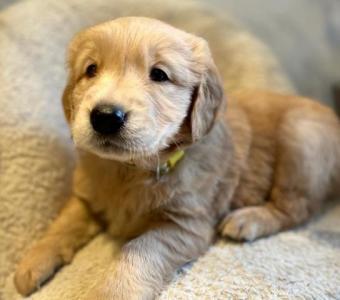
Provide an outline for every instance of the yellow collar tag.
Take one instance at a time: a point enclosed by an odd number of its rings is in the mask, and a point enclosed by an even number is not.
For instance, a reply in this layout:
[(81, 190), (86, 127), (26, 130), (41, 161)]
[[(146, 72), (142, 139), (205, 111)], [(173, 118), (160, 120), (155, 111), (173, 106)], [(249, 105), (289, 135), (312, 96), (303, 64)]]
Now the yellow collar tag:
[(184, 157), (185, 153), (183, 150), (177, 150), (176, 152), (172, 154), (168, 160), (162, 166), (161, 165), (157, 171), (157, 177), (161, 176), (173, 170), (180, 160)]

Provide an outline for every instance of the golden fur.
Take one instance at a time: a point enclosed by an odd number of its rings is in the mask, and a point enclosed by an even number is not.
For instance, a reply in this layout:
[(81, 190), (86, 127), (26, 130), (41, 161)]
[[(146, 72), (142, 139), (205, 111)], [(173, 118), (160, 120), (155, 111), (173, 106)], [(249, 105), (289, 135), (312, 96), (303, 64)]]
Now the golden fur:
[[(262, 91), (241, 91), (228, 96), (227, 109), (221, 81), (206, 42), (202, 39), (176, 29), (159, 21), (143, 18), (123, 18), (87, 29), (77, 35), (70, 45), (69, 57), (70, 75), (63, 99), (64, 109), (80, 156), (74, 179), (74, 191), (68, 204), (44, 236), (27, 254), (19, 265), (15, 277), (15, 283), (20, 293), (27, 295), (53, 274), (57, 267), (70, 262), (76, 251), (104, 227), (113, 236), (126, 239), (118, 262), (108, 266), (107, 273), (95, 288), (89, 292), (88, 299), (154, 299), (178, 267), (204, 253), (212, 242), (218, 229), (222, 235), (233, 239), (250, 241), (297, 225), (307, 220), (339, 183), (340, 133), (339, 121), (330, 109), (307, 99)], [(103, 100), (122, 106), (131, 113), (121, 141), (102, 141), (94, 136), (89, 121), (89, 111)], [(185, 156), (172, 171), (158, 179), (154, 174), (158, 164), (167, 160), (176, 147), (185, 149)], [(154, 65), (162, 67), (169, 74), (170, 83), (149, 82), (149, 70)], [(94, 78), (84, 77), (85, 67), (94, 62), (98, 64), (98, 72)]]

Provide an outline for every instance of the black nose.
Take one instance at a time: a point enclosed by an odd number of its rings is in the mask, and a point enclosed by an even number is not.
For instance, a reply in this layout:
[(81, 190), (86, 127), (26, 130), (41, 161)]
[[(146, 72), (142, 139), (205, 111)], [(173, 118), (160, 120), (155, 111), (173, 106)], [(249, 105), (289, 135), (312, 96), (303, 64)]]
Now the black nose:
[(126, 113), (120, 108), (116, 106), (106, 104), (102, 104), (97, 106), (92, 110), (90, 115), (90, 119), (93, 129), (97, 132), (101, 134), (107, 135), (111, 135), (117, 133), (121, 129), (124, 124), (126, 120)]

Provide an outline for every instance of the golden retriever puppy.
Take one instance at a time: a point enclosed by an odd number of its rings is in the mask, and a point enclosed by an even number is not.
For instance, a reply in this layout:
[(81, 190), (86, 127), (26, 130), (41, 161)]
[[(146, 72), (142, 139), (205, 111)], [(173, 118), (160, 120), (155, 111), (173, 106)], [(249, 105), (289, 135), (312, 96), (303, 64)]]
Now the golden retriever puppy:
[(221, 81), (206, 42), (200, 38), (174, 28), (157, 20), (127, 17), (90, 28), (77, 35), (71, 43), (69, 50), (69, 78), (63, 97), (64, 108), (79, 155), (79, 160), (74, 179), (74, 191), (67, 205), (42, 238), (27, 254), (19, 265), (15, 277), (15, 283), (19, 292), (26, 295), (32, 292), (54, 273), (57, 268), (70, 262), (76, 251), (104, 227), (112, 236), (127, 239), (118, 260), (108, 267), (107, 273), (89, 293), (87, 299), (154, 299), (172, 277), (175, 270), (185, 263), (195, 259), (205, 252), (214, 239), (218, 227), (222, 235), (233, 239), (249, 241), (281, 231), (306, 221), (339, 182), (340, 144), (340, 128), (338, 119), (330, 109), (310, 100), (267, 92), (245, 91), (229, 95), (227, 110)]

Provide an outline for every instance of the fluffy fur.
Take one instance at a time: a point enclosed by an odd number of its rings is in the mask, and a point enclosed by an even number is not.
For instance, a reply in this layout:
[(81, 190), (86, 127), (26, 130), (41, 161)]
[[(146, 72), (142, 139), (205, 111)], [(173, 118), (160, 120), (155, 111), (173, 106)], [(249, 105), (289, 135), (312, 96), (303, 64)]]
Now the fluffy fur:
[[(222, 235), (238, 240), (253, 240), (302, 223), (318, 208), (323, 200), (332, 193), (339, 182), (340, 130), (338, 119), (331, 110), (307, 99), (261, 91), (242, 91), (229, 96), (226, 110), (222, 83), (206, 42), (202, 39), (155, 20), (143, 18), (123, 18), (93, 27), (78, 34), (70, 45), (69, 56), (70, 77), (63, 98), (65, 113), (79, 152), (79, 161), (74, 180), (74, 192), (68, 204), (44, 236), (27, 254), (19, 265), (15, 277), (15, 283), (21, 294), (29, 294), (54, 273), (57, 268), (71, 261), (76, 251), (104, 227), (112, 235), (127, 240), (118, 261), (109, 266), (106, 275), (97, 287), (89, 292), (88, 299), (153, 299), (162, 289), (177, 268), (204, 253), (215, 237), (217, 226)], [(123, 106), (130, 113), (128, 122), (118, 139), (102, 140), (94, 134), (89, 122), (89, 111), (102, 100)], [(185, 156), (172, 172), (159, 178), (155, 176), (156, 167), (166, 160), (176, 148), (184, 148)], [(150, 82), (149, 73), (153, 65), (167, 70), (170, 82)], [(84, 76), (86, 68), (91, 63), (98, 64), (98, 71), (94, 79)]]

